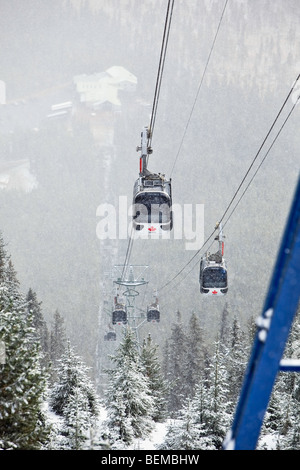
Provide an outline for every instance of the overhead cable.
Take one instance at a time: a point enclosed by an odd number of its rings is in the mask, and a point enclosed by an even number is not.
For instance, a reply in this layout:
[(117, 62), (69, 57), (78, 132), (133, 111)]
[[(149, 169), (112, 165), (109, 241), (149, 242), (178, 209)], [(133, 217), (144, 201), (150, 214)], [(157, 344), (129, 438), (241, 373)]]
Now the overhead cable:
[(224, 6), (222, 10), (222, 11), (218, 25), (208, 56), (204, 69), (196, 94), (191, 110), (181, 141), (175, 158), (174, 161), (172, 169), (170, 173), (170, 176), (172, 176), (173, 172), (179, 156), (189, 125), (194, 111), (195, 106), (199, 96), (206, 73), (215, 45), (219, 32), (224, 15), (228, 2), (228, 0), (225, 0)]
[[(267, 134), (257, 152), (244, 176), (241, 181), (231, 200), (227, 206), (222, 216), (219, 221), (219, 223), (223, 221), (224, 218), (237, 196), (250, 171), (258, 157), (269, 136), (272, 131), (288, 100), (295, 89), (300, 77), (299, 73), (292, 86), (290, 91), (287, 96)], [(243, 196), (244, 196), (249, 187), (269, 153), (271, 149), (276, 141), (291, 115), (294, 110), (300, 99), (300, 95), (299, 95), (288, 114), (280, 128), (269, 147), (263, 159), (258, 167), (237, 203), (233, 210), (223, 225), (223, 228), (225, 226), (235, 210)], [(191, 263), (198, 255), (202, 251), (204, 247), (214, 235), (216, 231), (216, 227), (213, 232), (209, 236), (200, 248), (184, 266), (167, 282), (160, 288), (160, 291), (164, 289), (174, 281)]]
[[(174, 0), (168, 0), (168, 3), (165, 21), (160, 56), (158, 70), (155, 88), (151, 118), (149, 129), (148, 146), (149, 148), (151, 145), (157, 110), (163, 73), (164, 69), (166, 54), (167, 49), (172, 18), (174, 5)], [(128, 244), (122, 272), (122, 279), (124, 279), (129, 262), (131, 254), (134, 237), (133, 236), (133, 228), (132, 228)]]
[(164, 68), (166, 55), (168, 44), (170, 30), (172, 19), (174, 4), (174, 0), (168, 0), (167, 12), (166, 15), (163, 35), (160, 56), (157, 76), (154, 96), (151, 117), (149, 129), (149, 134), (148, 145), (150, 148), (153, 135), (156, 117), (157, 109), (160, 93), (162, 79)]

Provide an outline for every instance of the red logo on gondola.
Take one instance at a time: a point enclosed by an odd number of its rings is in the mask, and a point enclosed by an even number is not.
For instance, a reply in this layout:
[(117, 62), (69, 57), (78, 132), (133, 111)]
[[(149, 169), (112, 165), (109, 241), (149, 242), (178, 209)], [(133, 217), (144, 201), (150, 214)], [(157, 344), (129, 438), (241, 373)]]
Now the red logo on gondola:
[(215, 294), (219, 293), (215, 290), (211, 292), (213, 293), (211, 294)]
[(151, 227), (147, 229), (151, 232), (157, 231), (156, 230), (156, 228), (152, 226)]

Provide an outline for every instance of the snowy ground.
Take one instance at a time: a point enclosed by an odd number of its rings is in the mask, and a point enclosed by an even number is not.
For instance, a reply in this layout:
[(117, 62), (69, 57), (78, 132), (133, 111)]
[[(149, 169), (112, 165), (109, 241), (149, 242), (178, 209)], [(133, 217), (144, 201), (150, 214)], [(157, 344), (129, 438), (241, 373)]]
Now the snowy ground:
[[(161, 423), (156, 423), (155, 428), (152, 432), (150, 436), (145, 440), (137, 439), (134, 442), (130, 447), (126, 448), (126, 450), (156, 450), (157, 448), (164, 440), (168, 425), (170, 420), (165, 421), (167, 422)], [(106, 419), (106, 410), (102, 407), (100, 411), (100, 418), (98, 424), (98, 428), (101, 429), (101, 425)], [(94, 439), (96, 445), (97, 440), (96, 435)]]
[(168, 422), (164, 423), (156, 423), (155, 429), (154, 430), (151, 434), (148, 439), (142, 440), (137, 441), (132, 448), (132, 449), (139, 450), (156, 450), (157, 448), (164, 440), (165, 435), (168, 424)]
[[(137, 438), (130, 447), (123, 448), (122, 450), (135, 450), (152, 451), (157, 450), (164, 441), (168, 427), (174, 421), (169, 419), (163, 423), (156, 423), (154, 429), (148, 438), (142, 440)], [(106, 409), (101, 406), (99, 418), (94, 434), (89, 437), (84, 448), (86, 450), (108, 450), (105, 445), (102, 439), (102, 433), (104, 429), (104, 423), (107, 417)], [(266, 435), (261, 438), (259, 442), (259, 450), (276, 450), (278, 444), (275, 436), (271, 435)], [(58, 425), (61, 419), (47, 407), (48, 418), (53, 425)]]

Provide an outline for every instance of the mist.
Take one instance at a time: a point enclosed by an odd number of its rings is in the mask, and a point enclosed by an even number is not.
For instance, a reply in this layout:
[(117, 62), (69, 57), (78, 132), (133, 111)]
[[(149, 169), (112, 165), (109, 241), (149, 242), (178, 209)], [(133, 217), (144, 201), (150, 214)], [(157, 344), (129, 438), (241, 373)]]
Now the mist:
[[(24, 293), (31, 287), (38, 295), (46, 319), (50, 324), (57, 309), (66, 320), (68, 334), (97, 377), (115, 343), (105, 343), (104, 337), (111, 328), (111, 312), (118, 266), (124, 263), (129, 238), (124, 236), (100, 239), (97, 232), (99, 206), (109, 204), (114, 207), (118, 223), (120, 215), (120, 197), (131, 203), (133, 186), (139, 171), (139, 155), (136, 151), (142, 128), (149, 125), (167, 3), (162, 0), (113, 0), (81, 1), (1, 0), (0, 31), (1, 42), (0, 59), (0, 227)], [(204, 209), (203, 227), (193, 226), (193, 231), (203, 231), (204, 240), (210, 235), (234, 195), (300, 71), (298, 0), (229, 0), (213, 48), (213, 44), (224, 3), (216, 0), (176, 0), (174, 9), (149, 163), (150, 169), (172, 177), (173, 203), (181, 207), (202, 205)], [(187, 250), (185, 238), (134, 240), (129, 264), (145, 267), (144, 273), (147, 284), (138, 288), (137, 311), (144, 311), (156, 294), (159, 298), (161, 319), (159, 326), (141, 321), (139, 332), (140, 341), (149, 333), (162, 348), (172, 321), (176, 320), (178, 310), (184, 323), (195, 311), (207, 333), (208, 345), (215, 340), (224, 307), (244, 325), (260, 314), (293, 195), (299, 171), (299, 110), (297, 106), (224, 229), (229, 281), (229, 293), (221, 298), (204, 298), (199, 291), (199, 255), (190, 263), (197, 250)], [(257, 160), (258, 166), (293, 104), (294, 94)], [(118, 339), (122, 331), (116, 327)]]

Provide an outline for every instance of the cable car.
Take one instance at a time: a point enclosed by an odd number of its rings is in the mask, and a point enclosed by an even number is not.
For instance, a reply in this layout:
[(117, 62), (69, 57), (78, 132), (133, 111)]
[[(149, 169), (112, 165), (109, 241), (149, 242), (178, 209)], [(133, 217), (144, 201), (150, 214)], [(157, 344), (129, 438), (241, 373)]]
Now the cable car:
[(148, 145), (147, 140), (149, 137), (149, 132), (147, 128), (144, 128), (141, 135), (141, 146), (136, 149), (141, 150), (139, 178), (135, 181), (133, 192), (133, 227), (137, 230), (146, 230), (151, 233), (156, 233), (161, 230), (168, 231), (172, 230), (173, 226), (172, 198), (171, 181), (166, 179), (165, 175), (152, 173), (147, 168), (147, 163), (148, 155), (153, 151)]
[(153, 174), (146, 177), (144, 176), (140, 176), (135, 183), (133, 193), (133, 206), (134, 210), (133, 221), (133, 225), (136, 230), (141, 230), (145, 229), (149, 232), (156, 232), (161, 230), (168, 231), (172, 230), (173, 226), (172, 200), (171, 187), (171, 180), (167, 181), (164, 177), (164, 175), (155, 175)]
[(124, 305), (122, 304), (116, 304), (116, 305), (112, 313), (112, 323), (113, 325), (117, 324), (119, 325), (123, 324), (127, 324), (127, 313)]
[(147, 308), (147, 321), (155, 323), (156, 322), (160, 322), (160, 313), (158, 305), (153, 305)]
[(199, 277), (200, 287), (200, 291), (202, 294), (215, 295), (225, 295), (228, 291), (228, 279), (226, 263), (224, 259), (216, 253), (217, 254), (207, 255), (206, 253), (205, 257), (201, 259), (200, 266), (200, 273)]
[(224, 251), (224, 244), (223, 239), (222, 228), (220, 227), (219, 235), (215, 238), (219, 241), (219, 249), (216, 253), (212, 254), (207, 253), (201, 258), (200, 267), (199, 279), (200, 287), (200, 293), (209, 295), (214, 296), (220, 296), (225, 295), (228, 291), (228, 276), (226, 262), (223, 257)]
[(112, 331), (110, 331), (104, 336), (104, 340), (107, 341), (116, 341), (116, 333)]
[(160, 313), (158, 299), (157, 291), (155, 291), (154, 294), (155, 300), (147, 309), (147, 321), (155, 323), (160, 321)]

